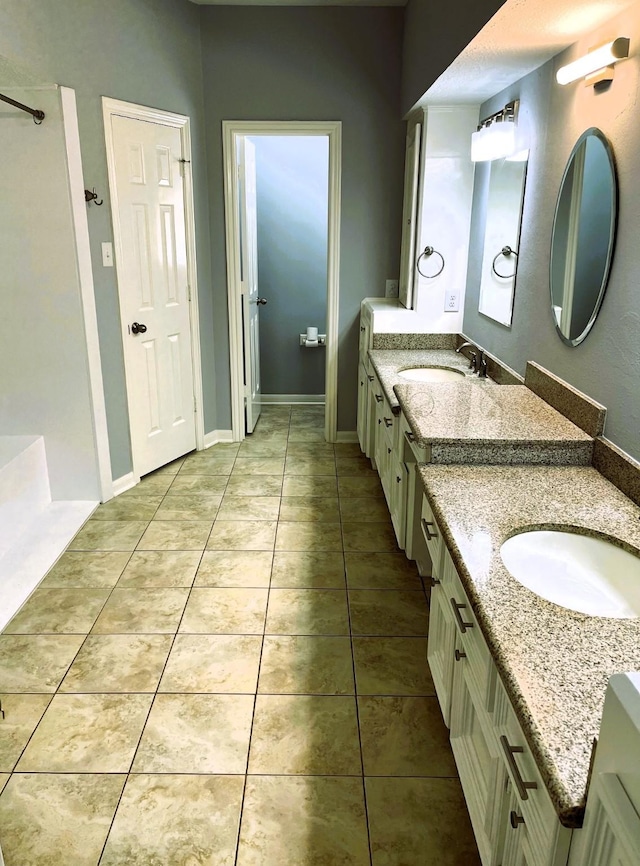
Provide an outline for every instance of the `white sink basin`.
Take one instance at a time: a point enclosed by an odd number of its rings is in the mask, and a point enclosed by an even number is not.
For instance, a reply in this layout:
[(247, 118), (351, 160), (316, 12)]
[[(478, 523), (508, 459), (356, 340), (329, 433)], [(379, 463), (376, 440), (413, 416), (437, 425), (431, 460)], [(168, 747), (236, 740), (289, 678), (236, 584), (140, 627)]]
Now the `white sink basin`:
[(544, 599), (571, 610), (594, 616), (621, 618), (640, 617), (640, 558), (607, 541), (561, 530), (541, 530), (521, 533), (510, 538), (502, 544), (500, 551), (503, 562), (510, 573), (517, 581)]
[(399, 377), (406, 380), (416, 382), (432, 383), (458, 381), (465, 378), (464, 372), (449, 368), (439, 367), (415, 367), (405, 369), (398, 372)]

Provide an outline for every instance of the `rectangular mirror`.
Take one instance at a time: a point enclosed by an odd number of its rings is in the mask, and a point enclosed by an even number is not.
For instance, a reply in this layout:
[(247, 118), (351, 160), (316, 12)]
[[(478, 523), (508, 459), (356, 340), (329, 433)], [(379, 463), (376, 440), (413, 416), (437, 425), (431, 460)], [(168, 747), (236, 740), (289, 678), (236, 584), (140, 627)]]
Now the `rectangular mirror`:
[(520, 230), (527, 164), (527, 152), (523, 152), (518, 159), (502, 159), (491, 162), (488, 190), (479, 304), (479, 312), (508, 327), (511, 325), (520, 239)]

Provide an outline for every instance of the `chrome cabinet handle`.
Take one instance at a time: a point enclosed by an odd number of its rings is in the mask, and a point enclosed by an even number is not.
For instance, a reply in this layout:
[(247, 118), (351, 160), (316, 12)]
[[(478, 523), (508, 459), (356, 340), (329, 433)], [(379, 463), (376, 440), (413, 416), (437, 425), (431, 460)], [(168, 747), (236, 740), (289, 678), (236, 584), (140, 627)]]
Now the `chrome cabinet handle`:
[(388, 428), (393, 426), (393, 420), (390, 418), (384, 417), (385, 426)]
[(438, 538), (438, 533), (435, 531), (432, 533), (429, 528), (436, 525), (432, 522), (426, 521), (426, 519), (422, 518), (422, 525), (428, 542), (429, 541)]
[(462, 618), (460, 611), (468, 606), (464, 603), (458, 603), (452, 596), (450, 600), (457, 623), (459, 628), (462, 633), (466, 633), (466, 630), (473, 627), (473, 622), (465, 622)]
[(512, 746), (508, 741), (507, 736), (501, 735), (500, 740), (505, 756), (519, 795), (522, 800), (528, 800), (528, 789), (537, 789), (537, 783), (523, 780), (516, 763), (514, 755), (523, 753), (524, 749), (520, 746)]

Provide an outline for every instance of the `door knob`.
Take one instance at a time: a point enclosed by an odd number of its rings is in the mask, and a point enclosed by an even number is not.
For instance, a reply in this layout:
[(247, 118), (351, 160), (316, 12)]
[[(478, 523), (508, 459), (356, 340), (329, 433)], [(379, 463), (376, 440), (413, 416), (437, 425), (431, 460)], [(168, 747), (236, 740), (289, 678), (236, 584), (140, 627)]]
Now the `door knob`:
[(135, 322), (131, 326), (131, 330), (133, 334), (144, 333), (147, 331), (147, 326), (141, 323)]
[(259, 298), (261, 297), (257, 298), (256, 303), (258, 305), (266, 305), (267, 303), (267, 299), (265, 298)]

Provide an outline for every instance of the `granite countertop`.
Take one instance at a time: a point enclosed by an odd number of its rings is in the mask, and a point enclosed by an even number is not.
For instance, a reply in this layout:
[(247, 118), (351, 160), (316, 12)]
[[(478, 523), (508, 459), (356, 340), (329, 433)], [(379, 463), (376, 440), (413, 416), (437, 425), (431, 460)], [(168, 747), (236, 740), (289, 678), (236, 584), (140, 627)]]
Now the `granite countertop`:
[(504, 385), (492, 387), (479, 387), (473, 382), (463, 381), (459, 383), (431, 385), (402, 384), (394, 387), (399, 402), (419, 446), (429, 448), (431, 452), (430, 463), (516, 464), (591, 465), (593, 439), (523, 385)]
[(561, 525), (575, 528), (584, 535), (609, 534), (640, 555), (640, 509), (593, 468), (570, 466), (439, 466), (420, 464), (419, 471), (425, 490), (470, 601), (562, 823), (570, 827), (581, 826), (587, 790), (593, 740), (598, 736), (607, 681), (612, 674), (640, 669), (640, 619), (617, 619), (587, 616), (552, 604), (522, 586), (506, 571), (499, 554), (501, 543), (522, 527), (539, 528)]
[[(475, 373), (469, 369), (469, 359), (451, 349), (432, 350), (422, 349), (374, 349), (369, 351), (369, 356), (391, 409), (395, 414), (399, 414), (400, 410), (398, 399), (394, 391), (394, 386), (402, 384), (403, 380), (397, 375), (401, 370), (411, 367), (442, 367), (459, 371), (465, 374), (466, 380), (474, 384), (488, 385), (496, 385), (489, 379), (479, 379)], [(424, 388), (426, 383), (413, 383), (420, 388)]]

